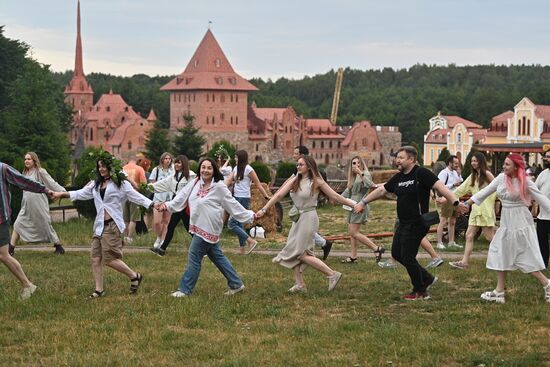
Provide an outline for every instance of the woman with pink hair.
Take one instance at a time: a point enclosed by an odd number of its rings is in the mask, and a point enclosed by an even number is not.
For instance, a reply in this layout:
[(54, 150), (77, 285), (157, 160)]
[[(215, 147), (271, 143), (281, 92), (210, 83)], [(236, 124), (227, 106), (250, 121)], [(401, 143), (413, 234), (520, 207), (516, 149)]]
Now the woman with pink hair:
[(465, 212), (474, 203), (478, 205), (495, 191), (502, 204), (500, 227), (491, 241), (488, 253), (486, 267), (497, 272), (497, 285), (495, 289), (481, 294), (481, 299), (498, 303), (505, 303), (505, 282), (507, 272), (519, 269), (523, 272), (531, 274), (538, 280), (544, 288), (545, 300), (550, 304), (550, 280), (540, 272), (545, 267), (538, 243), (533, 218), (528, 209), (532, 199), (538, 202), (542, 207), (550, 209), (550, 200), (538, 190), (536, 186), (527, 176), (525, 170), (525, 163), (522, 156), (518, 154), (510, 154), (505, 160), (502, 173), (498, 176), (487, 186), (461, 205), (461, 211)]

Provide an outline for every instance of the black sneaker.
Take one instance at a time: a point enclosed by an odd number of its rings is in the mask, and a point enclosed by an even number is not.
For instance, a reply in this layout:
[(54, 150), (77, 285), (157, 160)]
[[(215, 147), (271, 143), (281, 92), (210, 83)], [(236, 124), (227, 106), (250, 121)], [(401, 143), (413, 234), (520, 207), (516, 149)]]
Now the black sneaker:
[(14, 246), (10, 244), (9, 245), (8, 252), (10, 256), (14, 257), (15, 251), (15, 246)]
[(60, 244), (54, 244), (55, 249), (54, 253), (56, 254), (60, 254), (61, 255), (65, 254), (65, 251), (62, 245)]
[(323, 260), (326, 260), (331, 250), (333, 245), (333, 241), (327, 240), (324, 246), (322, 247), (323, 251)]
[(161, 257), (163, 257), (165, 255), (166, 251), (164, 249), (160, 248), (153, 247), (149, 250)]

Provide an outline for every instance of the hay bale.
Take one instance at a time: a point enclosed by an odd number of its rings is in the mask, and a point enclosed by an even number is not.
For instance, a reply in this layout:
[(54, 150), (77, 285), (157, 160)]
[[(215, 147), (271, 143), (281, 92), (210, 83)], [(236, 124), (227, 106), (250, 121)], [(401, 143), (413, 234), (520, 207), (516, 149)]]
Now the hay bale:
[[(254, 225), (259, 225), (263, 227), (266, 233), (266, 234), (271, 233), (276, 231), (276, 219), (277, 213), (274, 206), (271, 206), (267, 211), (264, 216), (256, 221)], [(260, 191), (257, 186), (253, 184), (251, 187), (251, 200), (250, 209), (256, 212), (262, 208), (267, 202), (267, 201), (262, 195)], [(270, 192), (268, 185), (264, 183), (260, 183), (266, 191)]]

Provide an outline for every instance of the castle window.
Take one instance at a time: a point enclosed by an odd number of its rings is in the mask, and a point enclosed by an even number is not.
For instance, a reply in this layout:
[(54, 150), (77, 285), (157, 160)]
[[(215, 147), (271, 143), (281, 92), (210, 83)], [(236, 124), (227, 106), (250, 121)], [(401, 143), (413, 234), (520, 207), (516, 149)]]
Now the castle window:
[(374, 141), (373, 144), (372, 150), (375, 151), (376, 149), (376, 144)]
[(207, 92), (206, 97), (206, 102), (209, 102), (209, 95)]
[(131, 150), (132, 148), (132, 142), (130, 141), (128, 141), (128, 150)]
[(289, 127), (285, 126), (285, 133), (288, 133), (288, 128)]
[(107, 112), (110, 112), (110, 106), (107, 106), (106, 109)]
[(239, 97), (238, 99), (238, 94), (236, 94), (235, 97), (235, 102), (239, 102), (238, 101)]
[[(219, 68), (221, 65), (221, 61), (218, 57), (215, 61), (215, 66)], [(218, 78), (221, 79), (221, 78), (222, 77)]]
[(178, 102), (181, 102), (181, 93), (178, 93)]
[(193, 102), (197, 101), (196, 100), (196, 96), (194, 92), (193, 97)]
[(530, 123), (530, 119), (528, 119), (527, 122), (527, 135), (531, 136), (529, 135), (531, 135), (530, 130), (530, 125), (531, 127)]
[(238, 117), (239, 116), (235, 117), (235, 124), (238, 125)]
[(324, 146), (324, 141), (321, 141), (321, 147), (323, 150)]
[(223, 113), (221, 113), (220, 116), (221, 121), (224, 121), (225, 119), (225, 114)]
[(174, 93), (173, 96), (173, 102), (176, 102), (176, 93)]
[(315, 140), (314, 142), (313, 140), (312, 147), (313, 148), (317, 147), (316, 146)]
[(342, 142), (338, 141), (337, 146), (339, 149), (341, 147), (341, 143)]
[(230, 84), (235, 85), (236, 85), (236, 78), (232, 77), (230, 77), (229, 80)]
[(210, 119), (209, 121), (209, 116), (207, 116), (206, 119), (206, 123), (208, 126)]
[(215, 123), (215, 118), (213, 115), (212, 120), (212, 125), (216, 124)]
[(233, 115), (232, 117), (231, 115), (230, 120), (231, 125), (233, 125)]
[(199, 64), (199, 63), (198, 59), (195, 59), (194, 64), (195, 69)]
[(212, 102), (215, 102), (215, 95), (213, 92), (212, 97)]
[(333, 142), (331, 141), (329, 141), (329, 148), (332, 148), (333, 146)]
[(255, 151), (256, 150), (257, 153), (259, 150), (259, 144), (256, 144), (255, 148), (256, 147)]
[(93, 141), (93, 130), (94, 129), (90, 128), (90, 141)]

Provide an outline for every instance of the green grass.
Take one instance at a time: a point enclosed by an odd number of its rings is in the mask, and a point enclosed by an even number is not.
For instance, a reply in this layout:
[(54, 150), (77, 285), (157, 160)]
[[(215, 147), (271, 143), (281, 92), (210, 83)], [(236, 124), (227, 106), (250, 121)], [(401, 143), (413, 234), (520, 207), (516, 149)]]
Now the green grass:
[(549, 305), (544, 303), (541, 288), (531, 277), (516, 272), (509, 277), (507, 305), (482, 304), (478, 294), (494, 287), (495, 274), (485, 269), (481, 260), (473, 261), (470, 271), (457, 271), (445, 265), (435, 271), (441, 280), (433, 289), (433, 300), (408, 303), (399, 298), (410, 286), (404, 269), (380, 270), (371, 260), (352, 265), (341, 264), (337, 258), (329, 258), (328, 265), (344, 273), (341, 285), (332, 293), (327, 293), (327, 280), (311, 269), (305, 273), (309, 288), (308, 294), (289, 295), (286, 291), (293, 283), (290, 271), (271, 263), (269, 256), (253, 255), (246, 257), (228, 255), (248, 287), (245, 292), (230, 298), (223, 296), (225, 281), (215, 267), (206, 259), (194, 294), (186, 299), (172, 299), (168, 294), (176, 289), (186, 256), (180, 251), (171, 251), (164, 259), (148, 254), (127, 254), (126, 262), (145, 274), (145, 280), (137, 296), (126, 295), (129, 284), (126, 278), (111, 270), (105, 272), (106, 298), (89, 301), (84, 298), (94, 289), (87, 254), (69, 253), (62, 257), (46, 253), (20, 252), (18, 257), (39, 289), (29, 301), (16, 301), (18, 286), (6, 270), (0, 271), (0, 279), (3, 289), (0, 299), (2, 334), (0, 341), (0, 365), (72, 365), (101, 366), (106, 365), (269, 366), (380, 366), (443, 366), (533, 366), (550, 365), (548, 334), (550, 330)]
[[(88, 254), (84, 252), (70, 252), (63, 256), (40, 252), (20, 251), (17, 256), (32, 281), (40, 287), (37, 293), (25, 303), (17, 300), (18, 284), (3, 266), (0, 271), (0, 323), (0, 365), (93, 366), (381, 366), (550, 366), (548, 335), (550, 331), (550, 305), (544, 303), (542, 287), (532, 277), (516, 272), (509, 275), (508, 282), (507, 303), (503, 305), (487, 304), (479, 300), (480, 292), (495, 288), (496, 274), (484, 268), (484, 259), (474, 259), (469, 270), (459, 271), (444, 265), (433, 272), (441, 279), (432, 290), (433, 300), (421, 302), (404, 302), (400, 297), (411, 288), (404, 268), (380, 270), (371, 259), (362, 259), (356, 264), (341, 264), (339, 258), (329, 257), (328, 265), (345, 274), (335, 292), (327, 293), (327, 280), (312, 268), (305, 272), (309, 293), (291, 295), (286, 292), (293, 283), (291, 271), (272, 263), (269, 256), (254, 254), (248, 256), (228, 255), (247, 286), (246, 291), (233, 297), (222, 296), (226, 286), (225, 280), (212, 264), (206, 259), (194, 295), (185, 299), (173, 299), (168, 295), (176, 289), (186, 261), (185, 248), (189, 238), (181, 229), (164, 259), (148, 253), (127, 253), (124, 261), (145, 275), (145, 279), (138, 295), (128, 296), (129, 280), (110, 269), (105, 270), (106, 298), (89, 301), (84, 298), (94, 290)], [(65, 243), (88, 244), (91, 236), (91, 221), (72, 221), (55, 227)], [(394, 218), (393, 203), (374, 203), (371, 219), (363, 231), (371, 232), (391, 230)], [(324, 207), (320, 212), (322, 233), (341, 234), (346, 231), (343, 211)], [(281, 248), (284, 244), (284, 235), (261, 243), (263, 248)], [(225, 232), (221, 243), (225, 248), (237, 247), (237, 240)], [(344, 250), (349, 245), (339, 241), (336, 246)], [(149, 239), (138, 246), (150, 246)], [(483, 248), (487, 243), (481, 242), (475, 246)]]

